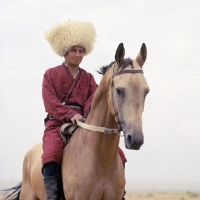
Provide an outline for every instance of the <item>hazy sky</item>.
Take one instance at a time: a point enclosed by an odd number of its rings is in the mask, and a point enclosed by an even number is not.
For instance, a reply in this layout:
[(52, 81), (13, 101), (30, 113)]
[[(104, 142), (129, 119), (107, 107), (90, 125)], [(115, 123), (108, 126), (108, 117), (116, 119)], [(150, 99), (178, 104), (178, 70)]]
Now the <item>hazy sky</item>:
[(101, 66), (109, 63), (114, 60), (115, 51), (119, 43), (123, 42), (126, 52), (126, 57), (136, 57), (143, 42), (147, 45), (147, 60), (144, 66), (144, 73), (151, 90), (146, 100), (145, 108), (143, 116), (143, 126), (145, 138), (145, 142), (140, 151), (126, 150), (122, 137), (120, 144), (127, 157), (126, 171), (127, 187), (135, 189), (145, 182), (151, 190), (156, 188), (154, 182), (166, 182), (171, 189), (181, 183), (192, 189), (200, 187), (200, 77), (200, 38), (200, 0), (170, 0), (166, 1), (154, 0), (123, 0), (103, 0), (99, 1), (89, 0), (55, 0), (26, 0), (0, 0), (0, 118), (0, 189), (17, 183), (21, 181), (22, 164), (25, 153), (35, 144), (41, 142), (44, 128), (43, 120), (46, 116), (41, 95), (41, 86), (44, 72), (48, 68), (61, 64), (63, 59), (54, 53), (44, 38), (44, 32), (53, 26), (64, 21), (73, 20), (91, 21), (97, 30), (97, 41), (93, 52), (83, 59), (81, 67), (92, 73), (99, 84), (101, 77), (94, 71)]

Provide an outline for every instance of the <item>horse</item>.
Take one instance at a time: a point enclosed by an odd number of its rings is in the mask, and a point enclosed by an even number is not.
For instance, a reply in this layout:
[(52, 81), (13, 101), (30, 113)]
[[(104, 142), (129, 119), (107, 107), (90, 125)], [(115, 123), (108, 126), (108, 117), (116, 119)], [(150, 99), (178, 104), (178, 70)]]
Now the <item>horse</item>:
[[(125, 147), (132, 150), (139, 150), (144, 142), (144, 137), (142, 127), (142, 115), (146, 96), (149, 92), (149, 88), (146, 80), (144, 76), (142, 67), (146, 60), (147, 52), (146, 45), (143, 43), (138, 54), (135, 59), (128, 58), (124, 59), (125, 53), (123, 43), (119, 44), (115, 54), (115, 61), (106, 66), (102, 67), (99, 72), (103, 75), (99, 85), (94, 95), (90, 111), (85, 121), (85, 126), (81, 127), (81, 125), (76, 129), (68, 143), (63, 150), (63, 159), (61, 169), (62, 173), (63, 189), (64, 195), (66, 200), (78, 200), (83, 199), (94, 200), (121, 200), (125, 187), (125, 174), (122, 162), (118, 153), (118, 149), (121, 131), (123, 132)], [(26, 153), (23, 163), (23, 168), (22, 181), (20, 185), (21, 191), (18, 190), (18, 196), (20, 200), (46, 200), (46, 195), (41, 170), (42, 166), (41, 162), (42, 148), (42, 143), (36, 145)]]

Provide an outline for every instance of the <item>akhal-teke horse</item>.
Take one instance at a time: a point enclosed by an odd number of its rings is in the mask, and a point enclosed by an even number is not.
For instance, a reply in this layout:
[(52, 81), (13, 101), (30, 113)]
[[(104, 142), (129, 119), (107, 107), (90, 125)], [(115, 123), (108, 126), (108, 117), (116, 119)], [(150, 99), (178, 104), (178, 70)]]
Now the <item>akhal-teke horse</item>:
[[(150, 91), (144, 76), (142, 67), (145, 62), (147, 54), (146, 44), (142, 44), (140, 51), (134, 60), (128, 58), (124, 60), (125, 50), (121, 42), (116, 50), (115, 61), (109, 65), (101, 68), (100, 73), (104, 74), (100, 83), (95, 93), (92, 103), (90, 112), (87, 117), (85, 124), (94, 127), (98, 128), (96, 129), (78, 127), (64, 149), (62, 167), (62, 175), (64, 195), (66, 200), (121, 200), (125, 186), (125, 175), (123, 165), (118, 153), (118, 149), (120, 137), (119, 133), (123, 130), (125, 146), (128, 149), (139, 150), (144, 141), (142, 126), (142, 116), (146, 95)], [(23, 169), (22, 182), (17, 186), (13, 188), (14, 192), (3, 199), (38, 200), (46, 200), (46, 194), (43, 181), (43, 177), (41, 173), (42, 163), (41, 165), (42, 143), (36, 145), (26, 153), (23, 164)]]

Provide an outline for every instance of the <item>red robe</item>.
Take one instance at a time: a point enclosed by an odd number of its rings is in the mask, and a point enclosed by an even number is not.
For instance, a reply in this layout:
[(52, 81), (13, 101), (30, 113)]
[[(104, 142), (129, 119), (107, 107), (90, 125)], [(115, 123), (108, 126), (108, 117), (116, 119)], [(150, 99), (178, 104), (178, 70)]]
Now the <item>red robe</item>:
[(120, 156), (123, 163), (127, 162), (127, 160), (124, 153), (120, 147), (118, 148), (118, 152)]
[[(63, 141), (60, 135), (60, 128), (62, 124), (67, 122), (77, 113), (83, 115), (81, 116), (86, 116), (89, 110), (95, 90), (96, 90), (97, 86), (93, 76), (91, 74), (80, 68), (78, 74), (75, 79), (64, 64), (55, 67), (47, 70), (44, 75), (42, 89), (42, 95), (46, 111), (53, 119), (46, 121), (45, 128), (43, 138), (43, 147), (42, 164), (44, 164), (53, 161), (61, 164), (62, 159), (63, 145)], [(67, 105), (79, 106), (82, 109), (71, 108)], [(71, 93), (68, 95), (68, 91), (72, 89)], [(74, 81), (76, 82), (71, 89), (71, 87)]]

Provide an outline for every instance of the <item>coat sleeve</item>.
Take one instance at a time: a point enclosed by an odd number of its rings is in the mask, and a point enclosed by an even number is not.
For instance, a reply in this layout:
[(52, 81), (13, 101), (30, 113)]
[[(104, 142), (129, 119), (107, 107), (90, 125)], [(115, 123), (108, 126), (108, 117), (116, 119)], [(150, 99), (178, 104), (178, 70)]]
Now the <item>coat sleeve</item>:
[(72, 109), (62, 104), (58, 98), (56, 93), (55, 88), (53, 81), (51, 77), (50, 70), (47, 70), (44, 75), (42, 87), (42, 95), (45, 108), (47, 113), (55, 119), (63, 123), (64, 123), (70, 120), (77, 112), (76, 112)]
[(87, 101), (84, 103), (83, 114), (84, 112), (83, 116), (86, 117), (90, 109), (91, 104), (93, 99), (94, 94), (98, 86), (95, 81), (94, 77), (90, 74), (89, 89), (88, 95), (87, 97)]
[(120, 147), (118, 147), (118, 152), (120, 156), (123, 163), (127, 162), (127, 160), (124, 153)]

